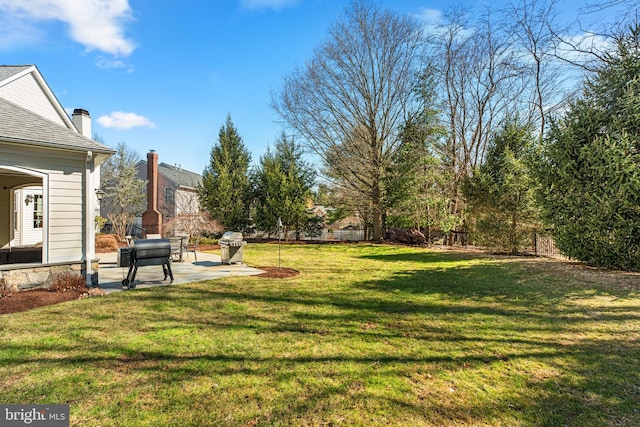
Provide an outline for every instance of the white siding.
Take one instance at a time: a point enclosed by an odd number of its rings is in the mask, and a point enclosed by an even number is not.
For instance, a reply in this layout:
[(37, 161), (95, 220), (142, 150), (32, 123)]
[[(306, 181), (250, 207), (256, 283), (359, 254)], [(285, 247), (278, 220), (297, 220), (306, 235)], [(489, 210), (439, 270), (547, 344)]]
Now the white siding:
[(65, 127), (67, 127), (67, 123), (63, 120), (58, 112), (47, 97), (43, 89), (35, 78), (32, 73), (29, 73), (1, 87), (0, 88), (0, 96), (20, 106), (44, 117), (53, 122)]
[(44, 188), (45, 202), (45, 225), (49, 231), (47, 244), (48, 262), (79, 261), (83, 259), (84, 211), (83, 203), (84, 193), (83, 181), (85, 168), (85, 158), (81, 153), (59, 152), (50, 151), (44, 152), (21, 147), (19, 151), (11, 149), (7, 146), (0, 146), (0, 165), (15, 166), (22, 166), (46, 174), (48, 178), (48, 188)]

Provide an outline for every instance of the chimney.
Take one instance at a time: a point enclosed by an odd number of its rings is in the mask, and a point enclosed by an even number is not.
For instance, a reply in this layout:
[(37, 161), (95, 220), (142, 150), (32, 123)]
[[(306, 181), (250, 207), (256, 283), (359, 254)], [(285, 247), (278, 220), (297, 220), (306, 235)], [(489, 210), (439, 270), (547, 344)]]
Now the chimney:
[(72, 121), (79, 133), (88, 138), (92, 138), (92, 129), (91, 118), (88, 111), (83, 109), (74, 109), (72, 116)]
[(142, 215), (142, 227), (145, 228), (147, 234), (162, 234), (162, 215), (158, 210), (158, 156), (154, 150), (150, 150), (147, 156), (147, 209)]

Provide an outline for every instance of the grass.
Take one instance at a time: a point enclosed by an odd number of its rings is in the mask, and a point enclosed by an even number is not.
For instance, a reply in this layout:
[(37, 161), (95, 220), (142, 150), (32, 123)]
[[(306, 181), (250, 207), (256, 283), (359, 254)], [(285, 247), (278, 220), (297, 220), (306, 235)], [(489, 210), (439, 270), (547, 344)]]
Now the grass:
[[(282, 265), (300, 270), (301, 274), (293, 279), (236, 278), (123, 292), (100, 298), (77, 301), (0, 317), (0, 403), (69, 403), (72, 426), (187, 426), (396, 425), (563, 426), (640, 425), (640, 278), (594, 272), (587, 276), (574, 274), (576, 269), (530, 258), (518, 259), (382, 245), (296, 245), (282, 247)], [(245, 248), (245, 262), (251, 265), (278, 265), (276, 246), (252, 244)]]

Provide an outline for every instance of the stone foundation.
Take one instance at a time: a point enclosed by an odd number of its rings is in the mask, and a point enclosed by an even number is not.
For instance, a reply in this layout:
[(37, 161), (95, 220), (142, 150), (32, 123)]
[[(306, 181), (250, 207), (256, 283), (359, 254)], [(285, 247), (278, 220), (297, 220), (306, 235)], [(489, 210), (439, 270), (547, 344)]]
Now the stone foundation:
[[(86, 277), (85, 262), (81, 261), (79, 262), (73, 262), (49, 264), (33, 264), (29, 265), (25, 264), (3, 265), (0, 269), (0, 283), (4, 283), (8, 291), (13, 291), (37, 288), (48, 288), (51, 284), (53, 279), (59, 274), (68, 273), (78, 274)], [(93, 260), (91, 270), (95, 285), (97, 285), (98, 270), (99, 266), (98, 260)]]

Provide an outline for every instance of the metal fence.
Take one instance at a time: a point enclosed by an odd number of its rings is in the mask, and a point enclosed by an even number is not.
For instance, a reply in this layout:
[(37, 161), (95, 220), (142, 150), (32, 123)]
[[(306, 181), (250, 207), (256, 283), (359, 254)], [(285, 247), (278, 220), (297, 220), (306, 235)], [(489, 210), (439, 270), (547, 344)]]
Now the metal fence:
[(551, 258), (564, 259), (570, 259), (560, 251), (555, 244), (555, 242), (552, 235), (545, 233), (536, 233), (535, 238), (535, 255), (538, 256)]
[(345, 229), (341, 230), (332, 230), (330, 233), (326, 228), (319, 237), (313, 240), (327, 240), (350, 241), (364, 241), (364, 230)]
[[(143, 238), (146, 234), (146, 230), (144, 228), (132, 223), (126, 224), (126, 233), (124, 234), (131, 236), (139, 238)], [(102, 226), (101, 232), (105, 234), (113, 234), (114, 230), (111, 223), (107, 222)]]

